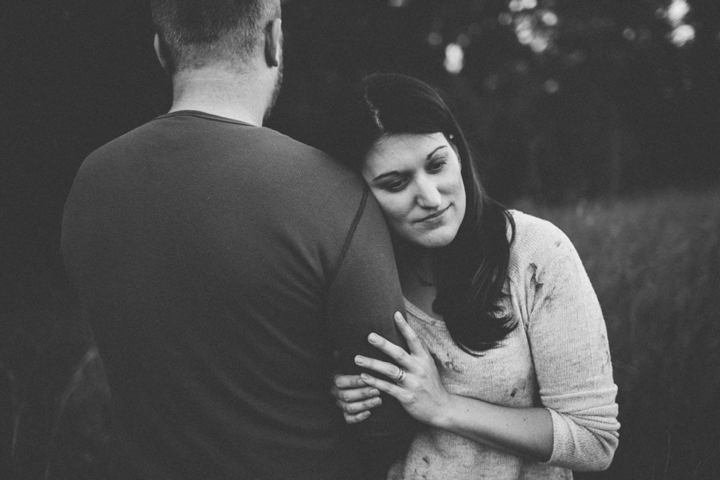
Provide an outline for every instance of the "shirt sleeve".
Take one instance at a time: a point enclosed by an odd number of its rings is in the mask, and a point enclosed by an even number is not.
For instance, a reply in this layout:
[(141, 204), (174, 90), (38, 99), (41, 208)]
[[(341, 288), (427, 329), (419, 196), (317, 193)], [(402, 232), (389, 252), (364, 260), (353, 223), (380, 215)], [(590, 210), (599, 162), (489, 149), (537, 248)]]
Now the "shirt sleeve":
[[(377, 372), (360, 369), (354, 362), (354, 357), (359, 354), (391, 362), (389, 358), (368, 343), (368, 335), (374, 332), (407, 350), (407, 344), (394, 323), (393, 316), (396, 311), (405, 312), (392, 245), (385, 221), (375, 200), (366, 188), (356, 217), (347, 240), (339, 267), (331, 285), (327, 313), (333, 332), (337, 373), (358, 374), (364, 371), (377, 377)], [(368, 468), (368, 463), (382, 471), (383, 478), (389, 467), (397, 457), (405, 452), (413, 436), (416, 423), (394, 398), (382, 393), (382, 405), (373, 409), (371, 415), (363, 422), (349, 426), (351, 437), (364, 442), (362, 449), (372, 451), (364, 455), (364, 468)]]
[(553, 425), (553, 452), (548, 464), (580, 471), (605, 470), (610, 464), (618, 444), (618, 407), (615, 401), (618, 387), (614, 384), (606, 327), (598, 300), (576, 250), (568, 238), (558, 228), (552, 227), (552, 231), (540, 235), (537, 262), (529, 265), (527, 291), (535, 293), (530, 297), (528, 334), (537, 377), (541, 402), (550, 411)]

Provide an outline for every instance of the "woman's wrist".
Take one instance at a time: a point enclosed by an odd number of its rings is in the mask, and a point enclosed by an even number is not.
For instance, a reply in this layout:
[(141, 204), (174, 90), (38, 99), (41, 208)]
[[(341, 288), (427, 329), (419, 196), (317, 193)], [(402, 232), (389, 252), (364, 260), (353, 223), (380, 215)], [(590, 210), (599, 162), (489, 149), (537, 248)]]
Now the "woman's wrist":
[(462, 405), (461, 397), (457, 395), (448, 393), (447, 397), (444, 402), (440, 404), (435, 415), (428, 424), (433, 427), (446, 430), (452, 430), (452, 427), (457, 421), (460, 416)]

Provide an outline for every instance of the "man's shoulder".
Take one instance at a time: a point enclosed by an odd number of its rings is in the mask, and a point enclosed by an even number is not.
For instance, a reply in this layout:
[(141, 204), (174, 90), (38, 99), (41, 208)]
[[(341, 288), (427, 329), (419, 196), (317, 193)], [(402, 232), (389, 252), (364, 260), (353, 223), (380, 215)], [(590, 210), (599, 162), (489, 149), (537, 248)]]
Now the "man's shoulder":
[(346, 166), (328, 154), (312, 146), (305, 144), (277, 131), (267, 128), (258, 128), (248, 135), (257, 135), (261, 140), (258, 145), (266, 167), (272, 170), (276, 175), (292, 178), (294, 183), (307, 189), (313, 189), (312, 195), (320, 195), (326, 200), (332, 197), (336, 203), (343, 197), (354, 198), (353, 194), (360, 195), (365, 189), (365, 184), (360, 175), (352, 171)]
[(361, 187), (359, 176), (321, 150), (301, 142), (273, 129), (257, 126), (197, 112), (186, 112), (179, 114), (168, 114), (157, 117), (125, 133), (101, 146), (88, 155), (83, 165), (86, 170), (96, 163), (106, 163), (113, 158), (122, 161), (135, 157), (167, 157), (179, 155), (188, 159), (195, 157), (203, 161), (210, 159), (245, 162), (257, 168), (274, 170), (277, 174), (309, 179), (316, 178), (317, 182), (327, 181), (353, 184), (352, 188)]
[(306, 158), (311, 161), (325, 162), (332, 161), (333, 165), (338, 164), (331, 159), (328, 154), (316, 148), (306, 144), (278, 131), (265, 127), (259, 127), (252, 131), (247, 133), (254, 134), (265, 143), (265, 147), (274, 151), (280, 151), (286, 155), (292, 157), (301, 157)]
[(157, 126), (156, 119), (153, 119), (126, 132), (113, 139), (108, 141), (95, 149), (88, 155), (83, 165), (97, 161), (104, 157), (116, 155), (121, 155), (131, 149), (133, 145), (141, 144), (154, 135), (158, 135), (154, 128)]

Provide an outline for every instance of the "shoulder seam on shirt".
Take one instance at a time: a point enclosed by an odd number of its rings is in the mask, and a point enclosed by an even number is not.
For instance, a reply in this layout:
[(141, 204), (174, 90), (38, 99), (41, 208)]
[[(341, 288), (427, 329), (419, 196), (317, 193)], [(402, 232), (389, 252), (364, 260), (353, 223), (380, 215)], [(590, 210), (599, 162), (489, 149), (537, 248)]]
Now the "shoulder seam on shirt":
[(329, 278), (329, 282), (328, 285), (332, 285), (336, 278), (342, 265), (353, 238), (358, 225), (364, 212), (366, 206), (369, 193), (369, 189), (366, 185), (363, 189), (363, 194), (358, 209), (349, 229), (339, 256), (337, 264)]

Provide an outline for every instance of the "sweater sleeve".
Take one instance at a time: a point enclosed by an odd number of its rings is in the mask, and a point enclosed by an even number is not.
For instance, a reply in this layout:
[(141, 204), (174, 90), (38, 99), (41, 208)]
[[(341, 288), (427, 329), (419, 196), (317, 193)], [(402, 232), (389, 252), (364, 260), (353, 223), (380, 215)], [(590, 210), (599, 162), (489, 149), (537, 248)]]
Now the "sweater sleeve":
[(576, 250), (568, 238), (556, 227), (546, 224), (546, 228), (536, 230), (534, 262), (528, 266), (527, 283), (529, 317), (528, 334), (537, 377), (541, 402), (550, 411), (553, 425), (553, 452), (548, 464), (580, 471), (605, 470), (610, 464), (618, 444), (618, 407), (615, 401), (618, 387), (614, 384), (606, 327), (598, 300)]
[[(393, 363), (391, 359), (367, 342), (368, 335), (373, 332), (406, 349), (406, 342), (394, 324), (393, 313), (399, 311), (406, 315), (390, 237), (379, 207), (366, 187), (361, 205), (346, 243), (340, 265), (333, 280), (328, 301), (328, 317), (333, 331), (334, 345), (337, 360), (336, 371), (343, 374), (376, 373), (361, 369), (354, 363), (354, 357), (359, 354)], [(377, 470), (377, 475), (384, 477), (389, 467), (400, 455), (404, 454), (413, 436), (416, 423), (394, 398), (382, 393), (382, 405), (373, 409), (370, 417), (362, 422), (348, 427), (352, 442), (361, 442), (356, 446), (365, 471), (370, 468)]]

